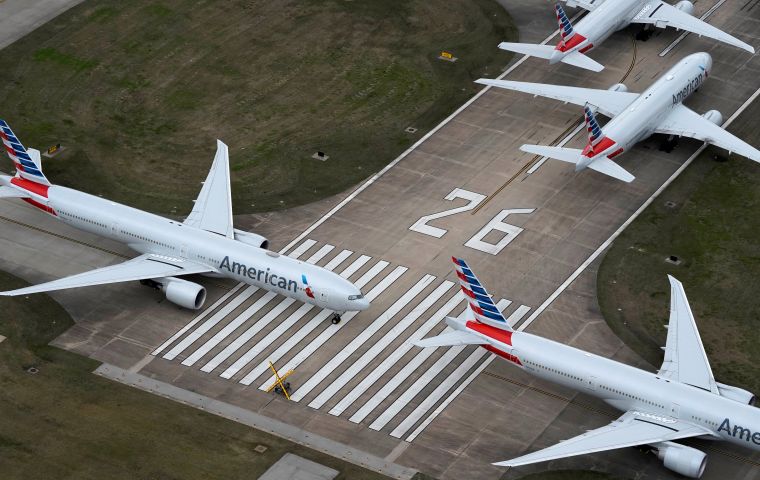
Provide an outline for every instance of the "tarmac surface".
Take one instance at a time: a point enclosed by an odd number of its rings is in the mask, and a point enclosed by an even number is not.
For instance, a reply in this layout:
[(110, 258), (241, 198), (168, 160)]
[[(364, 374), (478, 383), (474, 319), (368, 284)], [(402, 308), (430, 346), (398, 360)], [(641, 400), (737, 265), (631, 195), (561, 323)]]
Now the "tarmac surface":
[[(451, 269), (450, 256), (465, 257), (518, 328), (654, 371), (626, 347), (606, 326), (596, 302), (596, 265), (607, 242), (695, 152), (700, 144), (685, 140), (669, 155), (658, 150), (660, 138), (648, 139), (618, 159), (637, 179), (629, 185), (590, 171), (575, 173), (572, 166), (550, 161), (528, 176), (534, 157), (517, 150), (522, 143), (554, 144), (580, 124), (582, 108), (502, 90), (486, 89), (447, 121), (358, 190), (299, 209), (236, 219), (236, 226), (268, 236), (283, 252), (332, 269), (358, 283), (373, 307), (332, 326), (329, 313), (226, 281), (197, 278), (209, 288), (208, 307), (199, 314), (176, 308), (156, 292), (131, 284), (58, 292), (54, 295), (78, 323), (53, 343), (145, 377), (236, 406), (442, 479), (512, 479), (529, 472), (560, 468), (597, 469), (636, 479), (675, 478), (654, 456), (632, 449), (562, 460), (506, 471), (490, 464), (547, 446), (609, 422), (621, 413), (592, 398), (535, 379), (473, 347), (420, 350), (408, 341), (441, 332), (445, 315), (458, 315), (464, 308)], [(622, 81), (634, 92), (642, 92), (661, 73), (690, 52), (711, 52), (714, 64), (710, 80), (685, 103), (700, 113), (716, 108), (727, 118), (760, 88), (760, 58), (691, 34), (669, 47), (680, 35), (672, 30), (658, 31), (647, 42), (633, 41), (634, 27), (614, 35), (590, 55), (608, 67), (599, 74), (530, 59), (508, 70), (508, 79), (605, 88)], [(34, 283), (114, 263), (132, 255), (124, 246), (73, 230), (25, 205), (4, 200), (0, 205), (0, 267)], [(697, 3), (697, 15), (720, 3), (709, 22), (760, 48), (760, 2), (720, 2), (709, 0)], [(760, 479), (760, 455), (720, 444), (689, 442), (710, 453), (705, 478)], [(507, 2), (524, 42), (541, 42), (557, 28), (550, 4), (521, 0)], [(267, 362), (271, 360), (283, 374), (291, 369), (292, 401), (263, 390), (272, 383)], [(583, 134), (570, 138), (568, 146), (583, 147)]]
[(0, 48), (4, 48), (38, 27), (48, 22), (70, 8), (82, 2), (84, 0), (0, 0)]

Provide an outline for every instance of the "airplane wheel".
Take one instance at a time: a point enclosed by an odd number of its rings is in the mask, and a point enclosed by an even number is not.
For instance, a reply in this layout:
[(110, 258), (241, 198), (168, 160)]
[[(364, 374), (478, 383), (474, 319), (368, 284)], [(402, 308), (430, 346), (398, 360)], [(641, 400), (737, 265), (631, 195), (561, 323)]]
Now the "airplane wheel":
[(335, 313), (331, 319), (331, 323), (334, 324), (338, 324), (340, 323), (341, 319), (340, 315), (336, 314)]

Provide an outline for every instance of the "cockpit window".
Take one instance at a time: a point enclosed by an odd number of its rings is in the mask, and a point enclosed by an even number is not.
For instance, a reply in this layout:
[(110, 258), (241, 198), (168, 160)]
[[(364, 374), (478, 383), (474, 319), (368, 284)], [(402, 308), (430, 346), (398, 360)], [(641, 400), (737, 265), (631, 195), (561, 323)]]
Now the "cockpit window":
[(354, 300), (362, 299), (365, 297), (361, 294), (357, 295), (352, 295), (348, 296), (348, 299), (349, 301)]

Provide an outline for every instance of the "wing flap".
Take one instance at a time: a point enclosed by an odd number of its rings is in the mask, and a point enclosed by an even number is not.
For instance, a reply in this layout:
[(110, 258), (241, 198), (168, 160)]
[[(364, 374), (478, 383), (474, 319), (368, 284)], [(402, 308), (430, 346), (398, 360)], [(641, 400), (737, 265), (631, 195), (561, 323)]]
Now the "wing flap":
[(636, 412), (628, 412), (612, 423), (538, 451), (507, 461), (496, 463), (494, 465), (511, 467), (586, 454), (680, 439), (710, 434), (707, 430), (699, 426), (678, 420), (651, 414)]
[(683, 105), (676, 105), (655, 131), (661, 133), (689, 137), (710, 143), (730, 151), (734, 152), (760, 163), (760, 151), (742, 140)]
[(709, 24), (704, 21), (678, 9), (660, 0), (650, 0), (632, 20), (632, 23), (652, 24), (661, 28), (670, 27), (691, 32), (701, 36), (706, 36), (743, 49), (751, 53), (755, 51), (753, 47), (725, 32)]
[(233, 227), (229, 165), (229, 154), (227, 145), (217, 139), (217, 151), (210, 170), (199, 195), (191, 212), (183, 223), (197, 228), (219, 234), (228, 238), (234, 238)]
[(475, 81), (477, 83), (554, 99), (582, 106), (589, 104), (596, 106), (601, 113), (610, 117), (616, 116), (625, 110), (640, 95), (635, 93), (555, 85), (513, 81), (489, 79), (482, 78)]
[(145, 254), (128, 261), (115, 265), (105, 267), (37, 285), (10, 291), (0, 292), (0, 296), (13, 296), (45, 292), (89, 286), (182, 275), (210, 272), (214, 269), (196, 263), (165, 256)]

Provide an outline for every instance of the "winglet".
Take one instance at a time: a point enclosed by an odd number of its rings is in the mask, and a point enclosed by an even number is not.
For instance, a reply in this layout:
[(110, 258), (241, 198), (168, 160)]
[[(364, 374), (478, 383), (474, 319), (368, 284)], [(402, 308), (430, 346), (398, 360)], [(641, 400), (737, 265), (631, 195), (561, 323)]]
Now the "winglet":
[(507, 321), (493, 301), (490, 295), (480, 282), (464, 260), (453, 257), (452, 258), (462, 291), (467, 298), (469, 306), (477, 321), (503, 330), (512, 331)]

